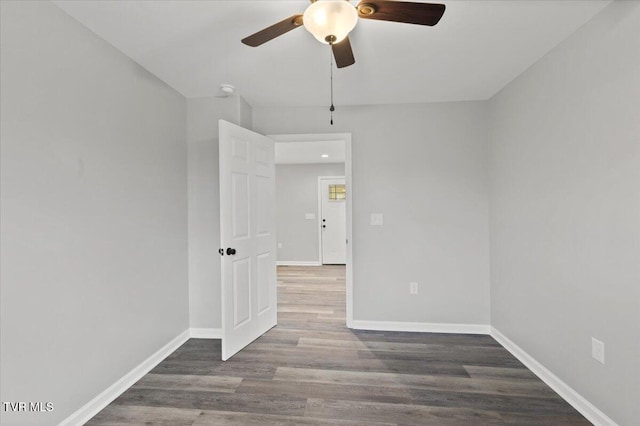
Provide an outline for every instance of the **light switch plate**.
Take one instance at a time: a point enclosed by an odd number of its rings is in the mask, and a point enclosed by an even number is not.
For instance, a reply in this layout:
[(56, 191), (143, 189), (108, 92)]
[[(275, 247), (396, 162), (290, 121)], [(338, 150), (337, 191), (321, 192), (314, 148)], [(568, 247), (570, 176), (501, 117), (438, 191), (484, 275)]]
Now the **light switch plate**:
[(383, 214), (381, 213), (372, 213), (370, 216), (370, 224), (373, 226), (382, 226), (383, 224)]
[(316, 218), (316, 217), (315, 213), (306, 213), (305, 215), (305, 219), (308, 220), (312, 220)]

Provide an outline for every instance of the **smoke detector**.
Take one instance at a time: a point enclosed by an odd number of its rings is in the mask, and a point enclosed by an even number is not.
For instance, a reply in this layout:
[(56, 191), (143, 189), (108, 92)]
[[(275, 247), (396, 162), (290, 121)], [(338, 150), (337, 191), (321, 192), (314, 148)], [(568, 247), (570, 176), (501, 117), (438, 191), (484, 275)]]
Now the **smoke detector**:
[(236, 88), (233, 85), (229, 84), (221, 84), (220, 87), (221, 92), (225, 95), (227, 96), (231, 95), (235, 92)]

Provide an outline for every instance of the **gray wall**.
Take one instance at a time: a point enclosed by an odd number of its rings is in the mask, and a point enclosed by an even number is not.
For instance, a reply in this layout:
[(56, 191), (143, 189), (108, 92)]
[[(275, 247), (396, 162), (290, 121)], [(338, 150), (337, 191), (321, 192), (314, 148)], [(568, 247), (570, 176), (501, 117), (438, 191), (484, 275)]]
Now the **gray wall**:
[(219, 201), (218, 134), (218, 120), (223, 119), (233, 122), (237, 120), (238, 106), (235, 97), (223, 98), (208, 97), (187, 100), (188, 181), (189, 251), (189, 304), (190, 326), (196, 328), (217, 328), (221, 327), (220, 308), (220, 261), (218, 251), (220, 246), (219, 219)]
[[(267, 134), (352, 132), (353, 196), (354, 320), (489, 324), (489, 236), (486, 128), (486, 104), (481, 102), (455, 103), (379, 106), (338, 107), (334, 117), (335, 125), (330, 127), (325, 108), (253, 108), (254, 130)], [(370, 213), (384, 213), (384, 227), (370, 227)], [(410, 295), (408, 290), (410, 281), (420, 282), (419, 295)]]
[(221, 119), (250, 128), (247, 124), (252, 114), (251, 106), (238, 95), (225, 98), (212, 97), (187, 99), (188, 180), (189, 252), (189, 304), (190, 326), (194, 328), (221, 328), (220, 283), (220, 256), (218, 252), (220, 245), (219, 216), (219, 199), (218, 120)]
[[(640, 414), (640, 92), (640, 3), (616, 1), (512, 83), (492, 100), (490, 140), (491, 172), (491, 278), (492, 324), (518, 345), (621, 425), (637, 424)], [(605, 366), (591, 358), (591, 336), (605, 342)]]
[[(345, 172), (344, 163), (331, 163), (329, 164), (284, 164), (276, 165), (276, 177), (277, 241), (283, 246), (277, 250), (277, 260), (293, 262), (319, 262), (318, 209), (318, 176), (344, 176)], [(305, 219), (305, 213), (312, 213), (316, 214), (316, 219), (312, 220)]]
[(240, 96), (237, 97), (239, 111), (238, 116), (238, 123), (240, 126), (252, 130), (252, 107), (245, 99)]
[(48, 2), (2, 2), (1, 7), (1, 250), (1, 339), (2, 401), (51, 401), (55, 410), (48, 413), (2, 413), (2, 424), (57, 424), (188, 328), (187, 245), (187, 198), (186, 103), (184, 98)]

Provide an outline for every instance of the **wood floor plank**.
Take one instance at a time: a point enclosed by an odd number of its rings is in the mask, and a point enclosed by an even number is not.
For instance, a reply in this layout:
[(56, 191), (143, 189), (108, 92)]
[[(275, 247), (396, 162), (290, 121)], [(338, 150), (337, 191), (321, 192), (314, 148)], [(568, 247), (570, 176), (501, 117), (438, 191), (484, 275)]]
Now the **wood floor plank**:
[(513, 357), (504, 348), (497, 346), (478, 346), (447, 344), (449, 345), (415, 342), (408, 342), (353, 339), (348, 340), (342, 339), (317, 338), (301, 337), (298, 342), (298, 347), (331, 348), (366, 350), (377, 352), (414, 353), (421, 354), (414, 357), (422, 359), (422, 355), (427, 354), (443, 359), (448, 355), (452, 353), (460, 353), (471, 352), (475, 358), (496, 358), (501, 359)]
[(278, 267), (278, 325), (259, 338), (226, 362), (221, 361), (221, 341), (213, 339), (190, 339), (90, 421), (90, 425), (135, 425), (150, 424), (183, 426), (228, 425), (238, 426), (277, 425), (291, 426), (326, 425), (362, 426), (389, 425), (526, 425), (581, 426), (589, 423), (490, 336), (441, 333), (391, 332), (347, 329), (345, 315), (345, 270), (343, 265), (317, 267)]
[(193, 426), (262, 426), (267, 425), (290, 426), (319, 426), (323, 425), (336, 426), (396, 426), (396, 423), (385, 423), (365, 421), (319, 418), (292, 416), (283, 416), (249, 413), (242, 413), (225, 411), (203, 411), (193, 424)]
[(265, 398), (249, 394), (236, 394), (195, 391), (183, 391), (177, 392), (170, 390), (131, 388), (113, 402), (117, 405), (143, 405), (153, 407), (166, 407), (186, 409), (217, 410), (228, 410), (228, 406), (233, 406), (235, 411), (271, 414), (300, 416), (304, 415), (307, 399), (303, 397), (279, 398), (275, 397)]
[(327, 339), (309, 338), (299, 338), (298, 346), (301, 347), (324, 348), (342, 348), (358, 350), (361, 349), (369, 349), (381, 351), (406, 352), (414, 352), (423, 353), (427, 351), (427, 345), (423, 343), (406, 343), (392, 342), (370, 341), (363, 341), (355, 340), (351, 341)]
[(250, 378), (257, 378), (268, 379), (272, 378), (275, 373), (277, 366), (272, 364), (264, 363), (258, 363), (250, 364), (234, 362), (234, 363), (218, 361), (165, 360), (150, 372), (154, 374), (167, 374), (198, 375), (213, 376), (217, 375), (228, 376), (240, 376)]
[(269, 331), (269, 335), (287, 337), (294, 336), (298, 338), (304, 338), (304, 337), (325, 339), (342, 340), (362, 340), (385, 341), (385, 336), (384, 332), (358, 331), (348, 329), (336, 330), (326, 330), (322, 331), (310, 330), (303, 328), (291, 328), (277, 327)]
[(252, 357), (259, 356), (264, 359), (268, 359), (272, 356), (277, 356), (301, 358), (306, 358), (308, 357), (322, 359), (332, 359), (336, 358), (343, 359), (351, 359), (356, 360), (360, 358), (357, 350), (349, 349), (319, 348), (314, 347), (310, 348), (301, 347), (297, 345), (293, 346), (289, 345), (265, 344), (256, 342), (244, 348), (246, 349), (237, 354), (241, 357)]
[(330, 315), (334, 313), (334, 310), (318, 305), (314, 305), (292, 304), (288, 304), (279, 308), (278, 313), (304, 313), (323, 314)]
[(217, 355), (221, 350), (221, 341), (217, 339), (190, 339), (177, 350), (168, 356), (165, 360), (191, 360), (195, 361), (198, 360), (211, 362), (219, 360)]
[(181, 409), (162, 407), (139, 406), (131, 405), (127, 406), (111, 404), (94, 417), (87, 422), (85, 426), (113, 426), (130, 425), (139, 426), (152, 424), (162, 426), (191, 426), (198, 418), (203, 410), (197, 409)]
[(411, 389), (411, 403), (418, 405), (453, 407), (463, 407), (504, 413), (530, 415), (574, 415), (579, 414), (561, 398), (548, 396), (539, 398), (531, 395), (512, 395), (477, 393), (469, 393), (457, 391), (435, 391), (431, 389)]
[(274, 363), (282, 366), (304, 368), (316, 368), (330, 370), (335, 370), (421, 374), (444, 375), (450, 376), (469, 377), (468, 373), (460, 363), (453, 363), (415, 360), (411, 361), (364, 359), (359, 359), (356, 352), (336, 351), (321, 351), (317, 353), (310, 351), (301, 352), (295, 348), (282, 348), (269, 351), (265, 350), (245, 350), (234, 358), (238, 361), (257, 363)]
[(421, 389), (426, 389), (475, 393), (514, 395), (534, 395), (552, 397), (557, 395), (542, 382), (534, 381), (503, 380), (474, 378), (466, 378), (443, 376), (421, 375), (386, 373), (342, 371), (333, 370), (278, 367), (273, 380), (283, 380), (305, 382), (337, 384), (370, 385), (393, 387), (411, 387)]
[(244, 379), (240, 377), (194, 375), (166, 374), (150, 374), (146, 375), (131, 388), (138, 389), (167, 389), (181, 391), (207, 391), (214, 392), (233, 393)]
[(543, 414), (538, 413), (534, 414), (528, 414), (508, 413), (503, 415), (503, 420), (506, 425), (531, 426), (591, 426), (593, 424), (578, 414), (576, 415), (565, 415)]
[[(475, 346), (473, 347), (486, 346), (490, 346), (502, 348), (498, 342), (490, 336), (486, 335), (464, 334), (438, 333), (399, 332), (384, 332), (384, 341), (393, 342), (416, 342), (436, 345)], [(357, 335), (360, 337), (364, 330), (356, 330)], [(371, 340), (364, 337), (362, 340)]]
[(340, 340), (351, 340), (364, 341), (420, 343), (431, 345), (453, 345), (457, 346), (474, 347), (484, 346), (497, 347), (504, 350), (494, 339), (486, 335), (481, 335), (438, 333), (394, 332), (375, 331), (363, 330), (354, 330), (345, 328), (332, 330), (311, 330), (303, 328), (290, 328), (276, 327), (269, 332), (269, 335), (278, 336), (289, 336), (293, 335), (302, 338), (306, 337), (310, 338)]
[(309, 398), (332, 399), (410, 404), (412, 401), (412, 393), (410, 389), (395, 387), (386, 387), (367, 385), (340, 385), (321, 383), (314, 383), (276, 380), (272, 381), (245, 380), (237, 390), (239, 394), (245, 393), (259, 395), (263, 395), (267, 397), (274, 395), (282, 397), (303, 395)]
[(451, 351), (445, 352), (436, 352), (438, 353), (426, 352), (422, 353), (416, 352), (380, 351), (371, 349), (358, 351), (359, 357), (366, 359), (372, 359), (387, 360), (391, 359), (400, 360), (428, 360), (435, 361), (445, 359), (451, 362), (457, 362), (464, 365), (470, 365), (519, 368), (524, 366), (520, 362), (511, 355), (507, 353), (501, 352), (480, 356), (472, 350), (454, 350), (453, 347)]
[(464, 365), (464, 368), (471, 377), (500, 378), (514, 378), (523, 379), (540, 380), (536, 375), (526, 368), (510, 368), (486, 366), (468, 365)]
[(307, 416), (327, 418), (353, 419), (375, 421), (387, 421), (399, 424), (413, 424), (441, 426), (454, 425), (474, 426), (483, 425), (502, 424), (500, 413), (482, 410), (476, 410), (458, 407), (454, 408), (381, 403), (337, 400), (309, 399), (307, 410)]

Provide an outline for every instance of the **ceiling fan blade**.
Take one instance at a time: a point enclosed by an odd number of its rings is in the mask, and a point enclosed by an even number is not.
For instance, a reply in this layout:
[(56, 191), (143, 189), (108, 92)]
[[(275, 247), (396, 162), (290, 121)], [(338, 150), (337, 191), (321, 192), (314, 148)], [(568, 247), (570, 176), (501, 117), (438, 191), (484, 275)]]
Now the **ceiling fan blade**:
[(297, 14), (283, 20), (243, 39), (242, 42), (246, 45), (253, 47), (259, 46), (302, 25), (303, 21), (303, 15)]
[(362, 0), (357, 7), (359, 17), (365, 19), (379, 20), (433, 26), (437, 24), (444, 13), (446, 5), (442, 4), (422, 3), (398, 1), (380, 0)]
[(342, 41), (332, 45), (332, 49), (334, 57), (336, 61), (337, 68), (343, 68), (354, 64), (355, 60), (348, 36)]

